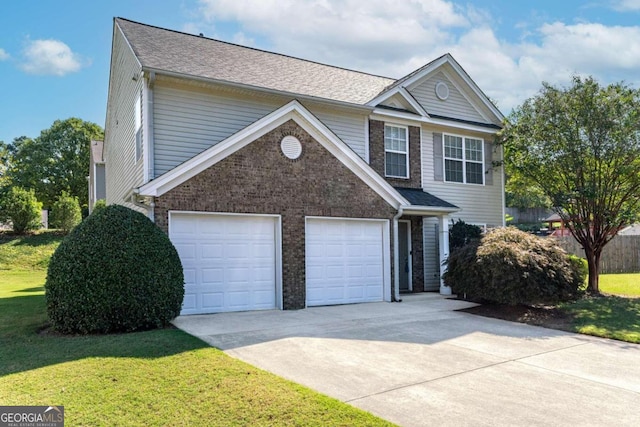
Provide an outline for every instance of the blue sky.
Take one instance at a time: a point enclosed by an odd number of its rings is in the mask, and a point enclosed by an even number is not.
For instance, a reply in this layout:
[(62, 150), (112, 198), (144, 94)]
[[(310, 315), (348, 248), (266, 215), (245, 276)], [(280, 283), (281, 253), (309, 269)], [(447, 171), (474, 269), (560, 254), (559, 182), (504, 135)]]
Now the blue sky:
[(153, 25), (193, 33), (202, 33), (210, 37), (391, 77), (399, 77), (449, 51), (505, 113), (538, 91), (543, 80), (558, 85), (567, 84), (572, 74), (593, 75), (604, 84), (623, 80), (635, 87), (640, 86), (640, 0), (547, 1), (481, 0), (472, 1), (408, 0), (117, 0), (22, 0), (3, 2), (0, 27), (0, 140), (8, 142), (22, 135), (36, 137), (56, 120), (75, 116), (104, 126), (108, 81), (113, 17), (118, 16)]

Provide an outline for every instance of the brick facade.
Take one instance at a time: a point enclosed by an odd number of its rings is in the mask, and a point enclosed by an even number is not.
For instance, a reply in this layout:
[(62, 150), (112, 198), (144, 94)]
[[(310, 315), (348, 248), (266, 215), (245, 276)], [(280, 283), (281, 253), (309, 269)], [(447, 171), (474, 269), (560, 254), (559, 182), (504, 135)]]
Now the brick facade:
[(388, 181), (392, 185), (398, 187), (417, 188), (421, 188), (421, 169), (420, 146), (420, 128), (415, 126), (408, 126), (409, 142), (409, 179), (385, 177), (384, 123), (385, 122), (374, 120), (369, 120), (369, 151), (370, 165), (374, 170)]
[[(238, 213), (279, 214), (282, 219), (282, 255), (283, 305), (285, 309), (305, 308), (306, 296), (305, 267), (305, 216), (313, 216), (392, 219), (396, 211), (351, 171), (292, 120), (261, 137), (203, 172), (159, 197), (155, 201), (155, 221), (162, 230), (168, 232), (168, 211), (175, 210)], [(293, 135), (299, 139), (303, 148), (301, 157), (293, 161), (285, 157), (280, 148), (280, 142), (285, 135)]]

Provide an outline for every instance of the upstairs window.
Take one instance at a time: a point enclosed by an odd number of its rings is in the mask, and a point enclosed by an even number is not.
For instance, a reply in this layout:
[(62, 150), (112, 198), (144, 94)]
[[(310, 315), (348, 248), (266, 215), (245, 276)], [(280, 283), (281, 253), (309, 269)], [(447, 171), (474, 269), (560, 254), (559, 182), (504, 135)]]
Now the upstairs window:
[(444, 151), (444, 157), (445, 181), (473, 184), (484, 184), (484, 166), (483, 161), (484, 157), (483, 148), (484, 145), (483, 140), (450, 135), (443, 135)]
[(408, 131), (407, 127), (389, 125), (385, 125), (384, 130), (385, 162), (385, 175), (388, 177), (405, 178), (409, 178), (408, 172), (409, 168), (408, 149)]

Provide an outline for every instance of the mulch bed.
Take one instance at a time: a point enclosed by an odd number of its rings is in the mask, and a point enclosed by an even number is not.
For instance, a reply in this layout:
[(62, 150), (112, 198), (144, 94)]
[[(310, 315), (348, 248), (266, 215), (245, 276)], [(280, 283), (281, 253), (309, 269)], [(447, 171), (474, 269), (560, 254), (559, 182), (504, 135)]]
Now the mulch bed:
[(520, 305), (512, 306), (500, 304), (483, 304), (478, 306), (460, 310), (459, 311), (482, 316), (523, 323), (555, 329), (567, 331), (573, 331), (571, 327), (572, 317), (563, 311), (553, 306), (530, 306)]

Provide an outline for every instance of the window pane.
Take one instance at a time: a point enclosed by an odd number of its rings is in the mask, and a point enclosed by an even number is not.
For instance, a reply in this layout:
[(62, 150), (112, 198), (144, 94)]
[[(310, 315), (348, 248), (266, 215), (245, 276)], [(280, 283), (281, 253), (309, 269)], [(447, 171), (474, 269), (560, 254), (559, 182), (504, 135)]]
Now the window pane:
[(480, 163), (466, 162), (466, 177), (467, 183), (478, 184), (483, 184), (483, 171), (482, 164)]
[(406, 129), (392, 126), (385, 126), (384, 130), (385, 130), (384, 140), (385, 144), (385, 150), (391, 150), (396, 151), (407, 152), (407, 140)]
[(387, 176), (407, 177), (406, 155), (403, 154), (387, 152), (385, 155), (385, 172)]
[(462, 165), (463, 165), (462, 161), (450, 160), (446, 159), (445, 162), (445, 177), (446, 181), (455, 182), (463, 182), (463, 172)]
[(466, 159), (471, 161), (482, 162), (483, 158), (482, 140), (466, 138)]
[(462, 159), (462, 138), (448, 135), (444, 135), (444, 156), (449, 158)]

